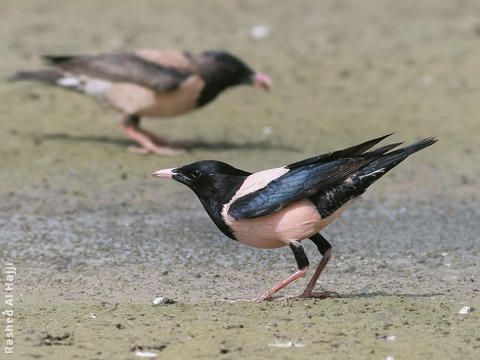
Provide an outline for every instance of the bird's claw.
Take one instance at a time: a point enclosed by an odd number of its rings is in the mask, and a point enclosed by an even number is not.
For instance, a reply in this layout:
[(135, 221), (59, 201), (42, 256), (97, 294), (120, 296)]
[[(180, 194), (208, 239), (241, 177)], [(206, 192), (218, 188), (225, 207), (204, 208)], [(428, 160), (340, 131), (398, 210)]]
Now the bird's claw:
[(251, 299), (240, 298), (236, 299), (228, 299), (226, 298), (218, 299), (218, 301), (223, 302), (230, 303), (245, 302), (256, 303), (260, 303), (264, 301), (269, 301), (276, 300), (276, 297), (275, 299), (270, 297), (271, 298), (265, 298), (264, 296), (261, 296)]
[(259, 303), (266, 301), (290, 300), (299, 299), (309, 299), (313, 298), (318, 299), (323, 299), (333, 297), (337, 298), (341, 296), (337, 292), (333, 291), (327, 291), (323, 292), (305, 292), (300, 295), (288, 297), (282, 296), (263, 295), (250, 299), (241, 298), (235, 299), (229, 299), (225, 298), (217, 300), (221, 302), (232, 303), (242, 302)]
[(336, 297), (340, 297), (340, 296), (337, 292), (333, 291), (326, 291), (324, 292), (305, 292), (298, 296), (296, 297), (301, 298), (319, 298), (324, 299), (322, 298)]
[(282, 296), (278, 296), (268, 295), (270, 296), (264, 295), (263, 295), (250, 299), (241, 298), (235, 299), (226, 299), (228, 298), (219, 299), (218, 301), (230, 303), (242, 302), (259, 303), (266, 301), (275, 301), (288, 299), (288, 297)]
[(150, 150), (144, 147), (132, 146), (130, 146), (126, 149), (130, 152), (136, 153), (139, 154), (144, 154), (142, 155), (149, 154), (151, 152)]

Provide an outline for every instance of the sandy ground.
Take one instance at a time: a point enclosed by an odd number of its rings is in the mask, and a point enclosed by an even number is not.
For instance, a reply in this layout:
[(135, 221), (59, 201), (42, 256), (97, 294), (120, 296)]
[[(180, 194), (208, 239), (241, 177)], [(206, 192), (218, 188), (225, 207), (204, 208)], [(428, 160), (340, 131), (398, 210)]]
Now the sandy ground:
[[(5, 79), (16, 70), (41, 67), (40, 54), (97, 52), (143, 47), (192, 49), (227, 49), (275, 80), (273, 92), (266, 94), (244, 87), (225, 92), (216, 102), (198, 112), (165, 121), (145, 119), (145, 126), (186, 145), (190, 152), (179, 157), (140, 156), (124, 151), (130, 143), (117, 129), (119, 115), (108, 106), (70, 92), (31, 83), (0, 83), (0, 261), (14, 263), (17, 271), (14, 286), (14, 353), (9, 359), (136, 359), (145, 351), (160, 359), (313, 359), (478, 359), (480, 355), (480, 220), (480, 154), (476, 151), (480, 141), (480, 52), (480, 3), (472, 1), (299, 1), (287, 4), (274, 1), (92, 1), (17, 0), (0, 2), (0, 76)], [(278, 166), (388, 133), (395, 132), (391, 140), (411, 142), (427, 136), (439, 137), (439, 143), (413, 156), (372, 187), (366, 195), (323, 233), (334, 245), (334, 257), (317, 287), (340, 292), (341, 298), (256, 304), (219, 302), (221, 298), (253, 297), (296, 268), (290, 249), (262, 250), (245, 247), (222, 236), (210, 221), (195, 196), (182, 185), (151, 178), (152, 171), (203, 159), (219, 159), (250, 171)], [(253, 39), (249, 30), (256, 25), (266, 25), (271, 32), (263, 39)], [(309, 277), (289, 286), (281, 295), (299, 294)], [(150, 302), (159, 295), (175, 299), (177, 304), (155, 307)], [(0, 330), (1, 353), (6, 343), (7, 314)], [(320, 260), (313, 246), (304, 244), (313, 265)], [(474, 309), (466, 315), (457, 313), (464, 305)], [(12, 309), (2, 301), (2, 311)]]

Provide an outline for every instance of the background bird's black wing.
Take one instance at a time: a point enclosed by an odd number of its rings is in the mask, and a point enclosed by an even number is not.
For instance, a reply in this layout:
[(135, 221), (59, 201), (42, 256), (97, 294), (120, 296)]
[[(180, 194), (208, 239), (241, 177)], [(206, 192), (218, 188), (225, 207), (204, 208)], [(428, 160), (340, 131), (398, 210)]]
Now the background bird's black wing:
[(75, 74), (82, 74), (107, 80), (119, 82), (128, 82), (140, 85), (159, 91), (165, 92), (172, 91), (178, 88), (183, 81), (192, 74), (191, 72), (168, 67), (149, 61), (130, 53), (121, 53), (117, 54), (107, 54), (92, 56), (43, 56), (46, 60), (63, 70)]
[(366, 165), (398, 145), (399, 143), (388, 145), (369, 152), (364, 152), (390, 135), (386, 135), (349, 148), (311, 158), (286, 166), (290, 171), (272, 181), (265, 187), (242, 197), (233, 202), (228, 211), (229, 215), (237, 219), (247, 219), (267, 215), (283, 208), (296, 201), (312, 196), (317, 192), (344, 180), (349, 176)]

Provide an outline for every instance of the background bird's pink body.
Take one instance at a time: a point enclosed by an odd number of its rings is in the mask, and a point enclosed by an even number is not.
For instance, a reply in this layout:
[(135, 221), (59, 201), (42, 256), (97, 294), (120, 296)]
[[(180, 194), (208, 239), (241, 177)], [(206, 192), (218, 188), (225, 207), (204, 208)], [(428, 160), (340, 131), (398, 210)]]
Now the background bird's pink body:
[(184, 114), (194, 109), (199, 95), (204, 85), (204, 81), (198, 75), (192, 75), (182, 83), (178, 89), (171, 92), (158, 92), (140, 85), (129, 83), (114, 83), (108, 91), (107, 96), (111, 103), (117, 108), (127, 114), (136, 114), (144, 116), (159, 117), (170, 117)]

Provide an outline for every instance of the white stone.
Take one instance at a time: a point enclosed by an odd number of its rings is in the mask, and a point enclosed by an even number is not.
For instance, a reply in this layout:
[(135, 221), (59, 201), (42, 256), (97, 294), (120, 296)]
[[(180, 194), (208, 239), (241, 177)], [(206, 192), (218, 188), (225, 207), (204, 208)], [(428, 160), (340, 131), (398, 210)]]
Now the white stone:
[(273, 128), (269, 126), (265, 127), (264, 126), (263, 131), (262, 129), (264, 135), (271, 135), (273, 132)]
[(174, 301), (166, 297), (163, 296), (155, 298), (153, 301), (152, 301), (155, 306), (161, 305), (172, 304), (173, 302)]
[(461, 309), (459, 309), (461, 310), (457, 313), (460, 314), (464, 315), (470, 313), (472, 310), (472, 308), (468, 306), (466, 306)]
[(258, 25), (252, 27), (250, 33), (251, 37), (255, 39), (259, 39), (266, 38), (270, 33), (270, 29), (268, 26), (264, 25)]
[(146, 358), (153, 358), (157, 356), (157, 353), (150, 351), (146, 351), (136, 350), (135, 355), (139, 357)]
[(306, 345), (298, 343), (294, 343), (293, 341), (288, 341), (290, 342), (282, 343), (275, 343), (269, 344), (269, 346), (274, 347), (288, 348), (297, 347), (303, 347)]

